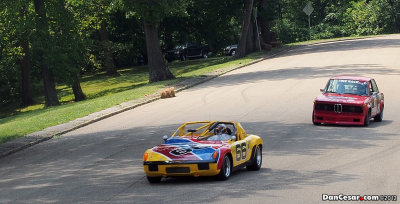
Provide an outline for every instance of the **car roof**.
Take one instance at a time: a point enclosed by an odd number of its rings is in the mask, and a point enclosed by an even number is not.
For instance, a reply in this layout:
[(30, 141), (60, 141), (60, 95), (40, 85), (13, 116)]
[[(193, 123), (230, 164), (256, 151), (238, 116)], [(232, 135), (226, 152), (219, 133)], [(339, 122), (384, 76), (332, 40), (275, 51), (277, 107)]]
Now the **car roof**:
[(341, 75), (339, 76), (335, 76), (330, 78), (333, 79), (345, 79), (352, 80), (365, 81), (369, 81), (374, 78), (367, 77), (357, 76)]

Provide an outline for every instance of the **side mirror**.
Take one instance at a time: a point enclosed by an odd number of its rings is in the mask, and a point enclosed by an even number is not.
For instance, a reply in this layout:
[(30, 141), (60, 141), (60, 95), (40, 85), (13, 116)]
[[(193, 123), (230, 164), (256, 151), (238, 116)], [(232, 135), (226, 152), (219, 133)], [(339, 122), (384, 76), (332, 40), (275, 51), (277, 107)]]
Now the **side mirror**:
[(165, 135), (161, 138), (165, 141), (169, 138), (167, 135)]
[(232, 141), (236, 141), (237, 137), (236, 136), (232, 136), (231, 139)]
[(320, 89), (320, 92), (324, 92), (326, 90), (324, 89)]

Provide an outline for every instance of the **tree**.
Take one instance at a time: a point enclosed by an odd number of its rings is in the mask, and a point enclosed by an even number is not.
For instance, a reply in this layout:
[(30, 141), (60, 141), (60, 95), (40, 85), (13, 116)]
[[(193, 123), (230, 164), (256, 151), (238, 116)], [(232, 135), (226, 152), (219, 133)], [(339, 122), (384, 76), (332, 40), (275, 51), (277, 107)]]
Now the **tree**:
[(245, 56), (246, 55), (247, 39), (249, 31), (251, 20), (252, 15), (253, 7), (254, 0), (245, 0), (244, 12), (243, 17), (242, 29), (238, 45), (236, 56), (237, 58), (241, 58)]
[(22, 105), (29, 105), (33, 103), (32, 94), (31, 81), (30, 77), (31, 71), (30, 45), (29, 41), (33, 28), (33, 15), (28, 9), (30, 4), (19, 0), (11, 2), (3, 1), (0, 4), (0, 28), (1, 26), (0, 35), (2, 38), (0, 44), (1, 52), (3, 56), (2, 63), (0, 61), (0, 71), (5, 78), (0, 76), (2, 83), (6, 82), (0, 90), (0, 101), (20, 100)]
[(53, 12), (53, 17), (58, 23), (54, 26), (53, 30), (55, 30), (55, 37), (57, 50), (56, 51), (57, 56), (57, 61), (53, 61), (54, 66), (62, 67), (61, 72), (58, 68), (58, 77), (63, 79), (66, 83), (72, 87), (73, 92), (75, 101), (85, 100), (86, 98), (85, 94), (84, 94), (80, 85), (79, 75), (80, 69), (83, 65), (86, 59), (87, 55), (84, 42), (84, 37), (79, 34), (77, 26), (79, 26), (71, 11), (68, 10), (66, 5), (65, 0), (57, 0)]
[(50, 37), (49, 28), (49, 24), (46, 15), (46, 9), (43, 0), (34, 0), (34, 6), (36, 14), (37, 14), (36, 19), (36, 38), (37, 40), (35, 45), (38, 53), (38, 57), (39, 65), (41, 68), (43, 79), (45, 98), (46, 102), (46, 106), (50, 106), (59, 105), (59, 101), (57, 97), (57, 94), (55, 86), (55, 82), (53, 73), (52, 69), (48, 67), (48, 63), (47, 61), (49, 57), (49, 51), (53, 50), (49, 41)]
[(78, 0), (68, 0), (69, 5), (72, 11), (76, 18), (80, 20), (81, 32), (83, 32), (93, 41), (91, 51), (100, 62), (102, 67), (106, 72), (107, 76), (117, 76), (119, 75), (116, 68), (113, 57), (113, 44), (110, 39), (108, 28), (108, 24), (110, 20), (110, 13), (120, 8), (119, 7), (119, 0), (84, 0), (86, 1)]
[(185, 14), (186, 8), (189, 2), (188, 0), (134, 0), (136, 1), (124, 0), (125, 4), (130, 10), (134, 11), (143, 19), (144, 29), (146, 37), (146, 46), (148, 59), (149, 73), (149, 81), (154, 82), (171, 79), (175, 78), (168, 68), (165, 62), (162, 54), (161, 49), (158, 30), (159, 25), (162, 20), (169, 16), (177, 15), (181, 15)]

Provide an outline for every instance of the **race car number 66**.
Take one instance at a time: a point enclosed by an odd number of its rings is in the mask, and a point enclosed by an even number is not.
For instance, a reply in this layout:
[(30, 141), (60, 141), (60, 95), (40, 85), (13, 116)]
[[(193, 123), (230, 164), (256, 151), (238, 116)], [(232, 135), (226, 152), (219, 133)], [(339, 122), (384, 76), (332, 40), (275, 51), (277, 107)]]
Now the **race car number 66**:
[(236, 161), (240, 161), (242, 159), (246, 159), (247, 153), (246, 147), (246, 143), (240, 143), (242, 144), (237, 144), (236, 147)]

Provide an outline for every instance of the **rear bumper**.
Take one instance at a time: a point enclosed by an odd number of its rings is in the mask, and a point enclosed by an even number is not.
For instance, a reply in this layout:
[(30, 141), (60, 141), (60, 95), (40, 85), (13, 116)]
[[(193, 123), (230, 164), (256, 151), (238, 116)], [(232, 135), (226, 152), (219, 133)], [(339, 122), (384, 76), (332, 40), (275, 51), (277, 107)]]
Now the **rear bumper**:
[(340, 113), (330, 112), (318, 111), (314, 111), (314, 122), (319, 123), (333, 124), (344, 125), (364, 125), (365, 116), (362, 112), (361, 114), (357, 113)]

